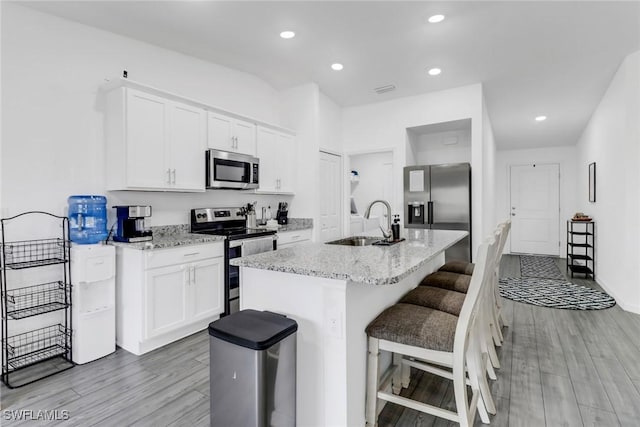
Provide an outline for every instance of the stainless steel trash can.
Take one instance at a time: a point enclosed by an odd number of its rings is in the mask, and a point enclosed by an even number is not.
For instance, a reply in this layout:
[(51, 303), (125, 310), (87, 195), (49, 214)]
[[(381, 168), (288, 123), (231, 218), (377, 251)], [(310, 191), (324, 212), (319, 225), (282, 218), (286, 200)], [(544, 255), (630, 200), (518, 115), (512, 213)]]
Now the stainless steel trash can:
[(282, 315), (266, 311), (243, 310), (217, 320), (209, 325), (210, 345), (210, 389), (211, 427), (276, 427), (295, 426), (296, 420), (296, 340), (297, 322)]

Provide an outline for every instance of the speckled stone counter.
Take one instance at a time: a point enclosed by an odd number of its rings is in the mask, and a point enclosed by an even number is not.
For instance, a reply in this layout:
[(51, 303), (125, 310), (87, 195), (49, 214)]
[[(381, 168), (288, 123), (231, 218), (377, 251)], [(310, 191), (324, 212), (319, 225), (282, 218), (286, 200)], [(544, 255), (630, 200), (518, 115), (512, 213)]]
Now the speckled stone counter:
[(210, 243), (215, 242), (224, 241), (224, 237), (220, 236), (200, 234), (190, 233), (189, 225), (185, 224), (175, 225), (150, 227), (153, 234), (153, 240), (145, 242), (129, 243), (110, 241), (108, 243), (115, 246), (143, 250), (158, 249), (189, 245)]
[[(309, 229), (313, 229), (313, 219), (309, 218), (288, 218), (288, 224), (284, 225), (278, 225), (277, 229), (272, 228), (278, 232), (295, 231)], [(265, 228), (267, 227), (261, 226), (256, 227), (259, 228)]]
[(384, 285), (397, 283), (469, 234), (464, 231), (440, 230), (423, 230), (405, 229), (403, 235), (407, 240), (392, 246), (371, 246), (357, 247), (316, 243), (293, 247), (231, 260), (232, 265), (317, 277), (350, 281), (375, 285)]

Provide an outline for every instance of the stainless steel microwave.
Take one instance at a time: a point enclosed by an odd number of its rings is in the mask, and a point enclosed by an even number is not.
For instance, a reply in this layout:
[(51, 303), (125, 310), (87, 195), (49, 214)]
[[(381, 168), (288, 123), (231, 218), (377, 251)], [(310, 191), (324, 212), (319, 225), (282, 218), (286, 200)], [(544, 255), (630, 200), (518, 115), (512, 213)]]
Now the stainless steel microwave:
[(259, 188), (259, 159), (253, 156), (248, 155), (212, 149), (206, 150), (206, 187), (209, 189), (255, 189)]

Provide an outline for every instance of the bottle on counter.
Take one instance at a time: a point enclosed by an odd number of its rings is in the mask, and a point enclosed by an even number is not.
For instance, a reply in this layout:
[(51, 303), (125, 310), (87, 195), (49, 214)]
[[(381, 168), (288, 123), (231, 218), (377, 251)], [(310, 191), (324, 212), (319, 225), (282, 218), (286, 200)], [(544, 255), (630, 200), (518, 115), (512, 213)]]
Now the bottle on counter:
[(394, 218), (393, 223), (391, 227), (392, 231), (392, 237), (393, 241), (396, 241), (400, 239), (400, 223), (399, 225), (400, 220), (399, 215), (394, 215)]
[(268, 207), (265, 214), (265, 219), (268, 221), (272, 219), (272, 214), (270, 206), (268, 206)]

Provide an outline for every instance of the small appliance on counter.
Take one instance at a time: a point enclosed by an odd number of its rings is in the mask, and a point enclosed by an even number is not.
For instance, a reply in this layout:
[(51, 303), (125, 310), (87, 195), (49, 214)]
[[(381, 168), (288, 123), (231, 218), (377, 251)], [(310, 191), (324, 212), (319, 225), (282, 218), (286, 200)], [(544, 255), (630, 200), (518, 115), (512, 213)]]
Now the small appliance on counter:
[(286, 202), (279, 202), (278, 209), (276, 215), (277, 224), (284, 225), (288, 224), (288, 203)]
[(117, 215), (117, 229), (113, 239), (114, 241), (130, 243), (148, 241), (152, 240), (152, 231), (145, 227), (144, 218), (151, 216), (151, 206), (112, 206), (116, 209)]

